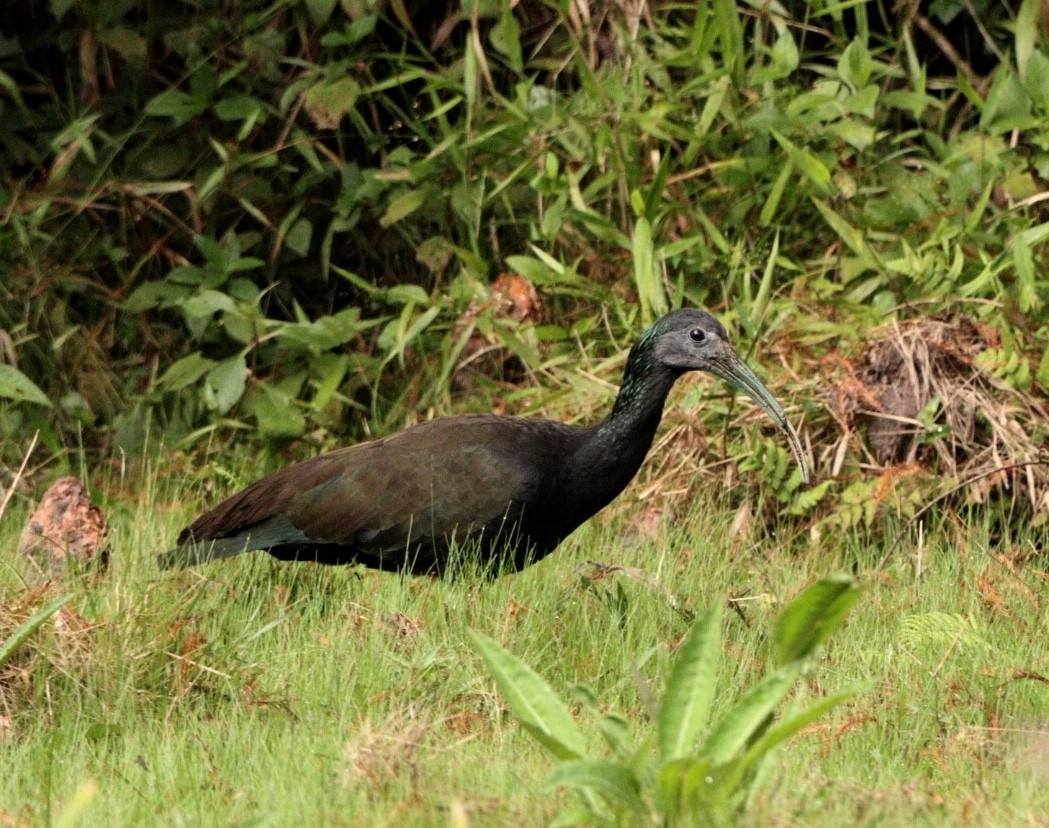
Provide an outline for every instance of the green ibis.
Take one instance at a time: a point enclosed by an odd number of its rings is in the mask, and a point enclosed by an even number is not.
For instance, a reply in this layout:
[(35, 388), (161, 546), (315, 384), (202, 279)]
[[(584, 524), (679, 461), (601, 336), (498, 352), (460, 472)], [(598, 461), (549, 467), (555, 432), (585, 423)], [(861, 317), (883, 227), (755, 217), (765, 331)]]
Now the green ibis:
[(393, 435), (333, 451), (279, 470), (217, 504), (181, 532), (176, 548), (159, 556), (160, 567), (189, 566), (260, 549), (281, 560), (305, 560), (328, 564), (359, 563), (373, 568), (436, 575), (447, 571), (456, 548), (476, 557), (482, 571), (518, 570), (547, 555), (578, 526), (613, 500), (635, 475), (650, 448), (671, 386), (683, 373), (694, 370), (712, 373), (749, 395), (786, 435), (805, 481), (809, 482), (801, 442), (781, 406), (729, 344), (724, 326), (704, 310), (682, 309), (664, 315), (642, 333), (630, 351), (622, 384), (610, 413), (599, 424), (584, 428), (545, 419), (491, 414), (466, 414), (420, 423)]

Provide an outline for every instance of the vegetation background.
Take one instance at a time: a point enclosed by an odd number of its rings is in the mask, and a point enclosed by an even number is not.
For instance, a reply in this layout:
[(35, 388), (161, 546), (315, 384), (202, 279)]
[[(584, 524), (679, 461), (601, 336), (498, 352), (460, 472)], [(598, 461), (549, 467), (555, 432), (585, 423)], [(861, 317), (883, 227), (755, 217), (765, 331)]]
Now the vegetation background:
[[(630, 660), (658, 645), (647, 679), (659, 685), (689, 614), (726, 592), (783, 602), (813, 576), (850, 569), (869, 585), (834, 662), (843, 678), (896, 687), (892, 702), (869, 692), (747, 803), (756, 820), (893, 819), (912, 809), (941, 819), (1044, 822), (1046, 811), (1024, 769), (1045, 764), (1046, 598), (1049, 283), (1044, 274), (1049, 228), (1049, 18), (1038, 0), (903, 2), (451, 2), (272, 0), (237, 3), (53, 2), (4, 4), (0, 24), (0, 407), (1, 537), (14, 562), (21, 518), (58, 473), (82, 477), (113, 523), (111, 580), (70, 582), (72, 605), (0, 667), (0, 749), (26, 768), (1, 784), (0, 819), (26, 824), (64, 818), (279, 820), (298, 799), (323, 799), (316, 821), (387, 819), (552, 819), (561, 803), (538, 793), (548, 765), (525, 750), (480, 687), (481, 661), (458, 664), (475, 626), (553, 670), (561, 689), (593, 676), (595, 696), (643, 728)], [(703, 378), (676, 392), (654, 455), (614, 511), (533, 572), (482, 589), (235, 564), (228, 581), (160, 580), (148, 563), (199, 506), (281, 464), (437, 414), (488, 409), (592, 422), (610, 401), (630, 341), (651, 318), (684, 303), (716, 312), (789, 410), (810, 449), (818, 483), (803, 490), (780, 439)], [(297, 743), (283, 714), (326, 744), (301, 762), (318, 786), (267, 794), (229, 780), (269, 778)], [(10, 630), (49, 605), (58, 587), (29, 587), (11, 564), (0, 578)], [(358, 654), (372, 665), (338, 701), (315, 682), (358, 667), (343, 660)], [(739, 629), (740, 688), (762, 662), (762, 635)], [(162, 802), (127, 780), (135, 759), (167, 774)], [(471, 745), (446, 777), (434, 772), (448, 739), (449, 721)], [(889, 660), (871, 673), (875, 652), (907, 652), (919, 679)], [(861, 758), (885, 762), (887, 778), (865, 778)], [(999, 774), (969, 799), (954, 795), (991, 771)], [(446, 616), (471, 599), (491, 612)], [(255, 745), (271, 764), (237, 765)], [(925, 739), (913, 753), (900, 733), (910, 726)], [(414, 746), (409, 756), (378, 749), (387, 742)], [(349, 628), (362, 637), (336, 658)], [(437, 706), (420, 719), (419, 692)]]

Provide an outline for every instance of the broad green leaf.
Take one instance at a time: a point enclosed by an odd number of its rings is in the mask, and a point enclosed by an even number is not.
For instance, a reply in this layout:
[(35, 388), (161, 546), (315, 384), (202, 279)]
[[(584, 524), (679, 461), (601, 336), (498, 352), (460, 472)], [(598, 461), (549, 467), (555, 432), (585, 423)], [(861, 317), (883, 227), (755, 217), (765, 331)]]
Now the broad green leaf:
[(824, 163), (811, 153), (797, 146), (787, 137), (775, 129), (770, 129), (770, 132), (801, 172), (816, 185), (822, 195), (832, 195), (831, 178), (831, 173)]
[(773, 628), (773, 639), (778, 661), (781, 665), (805, 658), (839, 628), (846, 614), (859, 595), (859, 590), (851, 578), (823, 578), (808, 587), (788, 604), (776, 619)]
[(783, 193), (794, 171), (794, 163), (789, 157), (781, 168), (780, 172), (772, 186), (768, 197), (759, 215), (759, 222), (763, 227), (779, 220), (778, 210)]
[(1049, 56), (1040, 50), (1036, 50), (1031, 55), (1027, 63), (1026, 73), (1023, 77), (1024, 87), (1034, 103), (1044, 111), (1049, 108)]
[(828, 126), (828, 130), (844, 141), (861, 151), (865, 150), (875, 142), (877, 133), (873, 125), (859, 120), (848, 118), (837, 122)]
[(1027, 313), (1040, 305), (1034, 259), (1031, 248), (1027, 243), (1023, 234), (1016, 234), (1013, 239), (1011, 244), (1014, 271), (1018, 289), (1016, 296), (1017, 300), (1017, 306), (1021, 312)]
[(798, 67), (800, 60), (800, 55), (794, 36), (789, 28), (784, 28), (779, 34), (769, 53), (771, 60), (771, 67), (766, 67), (771, 73), (768, 79), (773, 80), (789, 76)]
[(851, 86), (854, 92), (859, 90), (867, 85), (872, 73), (873, 65), (867, 45), (860, 38), (856, 38), (846, 47), (838, 58), (837, 67), (839, 76)]
[(289, 395), (269, 385), (260, 383), (257, 387), (258, 392), (254, 399), (254, 413), (260, 431), (266, 435), (280, 437), (298, 437), (305, 433), (306, 424), (304, 415)]
[(37, 385), (18, 369), (6, 364), (0, 363), (0, 398), (12, 399), (18, 401), (31, 402), (49, 407), (53, 407), (51, 401)]
[(145, 107), (145, 114), (151, 116), (172, 118), (176, 125), (181, 125), (207, 110), (209, 103), (207, 96), (197, 97), (185, 92), (173, 88), (165, 91), (150, 100)]
[(299, 218), (292, 226), (285, 238), (285, 243), (287, 247), (300, 256), (306, 256), (309, 252), (313, 229), (312, 223), (307, 218)]
[(319, 28), (324, 28), (330, 19), (335, 7), (337, 4), (337, 0), (305, 0), (305, 4), (311, 21), (313, 25)]
[(1016, 129), (1024, 129), (1036, 126), (1037, 122), (1031, 118), (1031, 99), (1023, 88), (1019, 79), (1006, 62), (1000, 64), (994, 75), (979, 122), (980, 129), (993, 135), (1001, 134)]
[(531, 733), (553, 756), (559, 759), (581, 759), (585, 752), (585, 743), (567, 707), (545, 680), (529, 667), (489, 637), (472, 630), (470, 634), (476, 650), (482, 657), (517, 721)]
[(680, 793), (681, 816), (685, 818), (685, 824), (705, 828), (709, 826), (729, 826), (733, 825), (731, 807), (740, 786), (733, 778), (742, 756), (727, 762), (719, 764), (696, 762), (682, 774)]
[(246, 386), (247, 374), (247, 368), (244, 357), (241, 355), (221, 362), (208, 373), (205, 387), (209, 403), (219, 415), (225, 414), (234, 406), (241, 397)]
[(552, 275), (550, 269), (536, 258), (520, 255), (507, 256), (505, 261), (508, 268), (537, 284), (544, 284)]
[(40, 609), (18, 627), (0, 646), (0, 669), (12, 658), (15, 653), (46, 620), (72, 599), (73, 595), (66, 595), (54, 600)]
[(414, 303), (423, 306), (428, 306), (431, 302), (429, 294), (419, 285), (407, 283), (393, 286), (384, 293), (386, 300), (400, 304)]
[(846, 690), (824, 698), (802, 711), (779, 723), (764, 733), (761, 738), (754, 743), (748, 751), (745, 761), (754, 761), (750, 757), (758, 758), (799, 731), (836, 706), (857, 694), (855, 690)]
[[(609, 747), (617, 756), (625, 757), (631, 752), (630, 731), (630, 725), (624, 717), (613, 714), (606, 714), (600, 717), (598, 724), (601, 733)], [(595, 702), (595, 708), (599, 708), (599, 703)]]
[(1026, 243), (1031, 246), (1036, 246), (1046, 241), (1049, 241), (1049, 222), (1045, 222), (1026, 229), (1020, 233)]
[(248, 95), (236, 95), (218, 102), (214, 107), (214, 111), (217, 117), (225, 121), (257, 120), (263, 111), (263, 104), (257, 99)]
[(463, 83), (468, 109), (472, 113), (479, 91), (479, 71), (477, 55), (471, 38), (466, 39), (463, 65)]
[(728, 75), (721, 75), (711, 86), (696, 126), (696, 138), (706, 135), (722, 108), (731, 80)]
[(660, 768), (655, 778), (655, 791), (658, 804), (661, 810), (670, 817), (676, 816), (682, 810), (681, 791), (684, 776), (692, 766), (700, 762), (706, 767), (710, 767), (708, 762), (696, 759), (675, 759), (664, 763)]
[(639, 815), (647, 812), (640, 795), (640, 782), (632, 769), (623, 763), (605, 759), (583, 759), (572, 761), (565, 761), (558, 764), (549, 778), (548, 784), (555, 786), (564, 786), (589, 789), (599, 795), (612, 805), (624, 806)]
[(292, 345), (304, 345), (316, 354), (337, 348), (354, 338), (366, 325), (362, 324), (359, 317), (360, 313), (359, 308), (346, 308), (330, 316), (323, 316), (311, 322), (289, 323), (279, 328), (278, 337)]
[(59, 404), (62, 410), (75, 419), (86, 425), (92, 425), (96, 422), (97, 418), (90, 405), (80, 392), (73, 391), (69, 391), (59, 399)]
[(169, 367), (159, 379), (158, 384), (166, 390), (180, 390), (194, 383), (202, 376), (215, 367), (216, 362), (203, 356), (200, 352), (195, 351), (180, 359)]
[(1038, 53), (1037, 48), (1040, 26), (1042, 20), (1044, 4), (1042, 0), (1022, 0), (1016, 14), (1014, 31), (1015, 35), (1015, 58), (1020, 77), (1026, 81), (1031, 59)]
[(143, 66), (147, 63), (148, 48), (146, 39), (139, 33), (123, 26), (103, 26), (98, 29), (99, 40), (122, 57), (126, 62)]
[(727, 713), (701, 748), (700, 756), (715, 765), (727, 763), (737, 757), (753, 738), (768, 726), (774, 710), (783, 700), (801, 673), (801, 662), (793, 662), (786, 667), (766, 676), (747, 692)]
[(533, 252), (538, 259), (560, 277), (565, 278), (570, 275), (569, 271), (562, 263), (545, 251), (533, 244), (530, 245)]
[(665, 313), (668, 308), (668, 303), (655, 259), (651, 226), (647, 218), (643, 216), (636, 220), (632, 245), (635, 284), (641, 303), (643, 320), (646, 325), (656, 317)]
[(321, 44), (327, 47), (348, 46), (353, 46), (368, 37), (374, 29), (378, 18), (374, 15), (365, 15), (346, 25), (340, 33), (330, 32), (322, 36)]
[(265, 261), (256, 257), (244, 256), (237, 254), (231, 258), (228, 264), (228, 272), (235, 272), (256, 269), (264, 265)]
[[(583, 826), (608, 826), (608, 828), (616, 828), (617, 824), (612, 817), (597, 813), (592, 807), (584, 805), (574, 805), (561, 810), (553, 820), (548, 824), (548, 828), (583, 828)], [(470, 828), (465, 821), (463, 824), (454, 826), (454, 828)]]
[(214, 265), (224, 269), (229, 258), (227, 248), (218, 240), (206, 235), (198, 234), (193, 237), (194, 246), (200, 251), (209, 265)]
[(778, 229), (774, 235), (772, 248), (768, 256), (757, 294), (753, 301), (752, 318), (758, 322), (762, 321), (768, 306), (768, 302), (775, 273), (775, 266), (779, 251), (780, 237)]
[(384, 227), (388, 227), (409, 216), (422, 206), (427, 201), (427, 193), (422, 189), (414, 189), (406, 192), (392, 201), (380, 219), (380, 224)]
[(712, 781), (713, 765), (709, 760), (692, 758), (673, 760), (661, 766), (656, 777), (655, 793), (660, 809), (669, 819), (669, 825), (680, 825), (715, 824), (709, 819), (710, 815), (701, 806), (701, 797), (697, 796), (697, 788)]
[(660, 756), (663, 761), (684, 757), (693, 750), (699, 733), (706, 723), (718, 674), (718, 648), (720, 637), (722, 610), (719, 604), (700, 616), (679, 648), (659, 709), (657, 725)]
[(435, 275), (442, 273), (447, 266), (453, 254), (452, 247), (446, 238), (439, 236), (433, 236), (426, 239), (417, 246), (415, 252), (416, 261), (422, 264)]
[(824, 219), (850, 249), (871, 268), (876, 268), (878, 263), (866, 244), (863, 233), (849, 223), (820, 199), (813, 198), (812, 202)]
[(311, 408), (318, 411), (326, 407), (338, 390), (349, 368), (351, 358), (345, 354), (321, 354), (311, 362), (311, 371), (315, 376), (319, 375), (319, 379), (316, 383), (316, 389), (310, 401)]
[(1049, 348), (1046, 348), (1043, 352), (1036, 374), (1037, 381), (1043, 390), (1049, 389)]
[(502, 6), (502, 13), (499, 20), (491, 29), (489, 36), (489, 41), (494, 48), (506, 57), (512, 69), (518, 73), (522, 72), (523, 66), (523, 60), (520, 39), (520, 29), (516, 17), (513, 12), (513, 5), (505, 2)]
[(319, 129), (336, 129), (342, 119), (355, 105), (361, 91), (358, 83), (351, 78), (342, 78), (331, 82), (319, 83), (310, 88), (305, 95), (304, 104), (306, 110)]
[(723, 782), (728, 788), (735, 788), (741, 783), (746, 772), (759, 763), (771, 750), (833, 708), (855, 695), (855, 691), (849, 690), (832, 695), (819, 701), (803, 711), (798, 713), (770, 728), (755, 741), (740, 760), (732, 765)]
[(235, 309), (235, 302), (230, 296), (217, 290), (206, 289), (180, 303), (181, 308), (186, 314), (196, 317), (209, 317), (220, 311), (231, 311)]
[(738, 89), (744, 87), (744, 66), (747, 54), (744, 42), (740, 10), (734, 0), (713, 0), (713, 27), (716, 32), (721, 49), (721, 61), (730, 72), (734, 83)]
[(26, 106), (20, 92), (19, 86), (13, 78), (4, 71), (0, 70), (0, 89), (7, 93), (17, 105), (20, 110), (26, 112)]

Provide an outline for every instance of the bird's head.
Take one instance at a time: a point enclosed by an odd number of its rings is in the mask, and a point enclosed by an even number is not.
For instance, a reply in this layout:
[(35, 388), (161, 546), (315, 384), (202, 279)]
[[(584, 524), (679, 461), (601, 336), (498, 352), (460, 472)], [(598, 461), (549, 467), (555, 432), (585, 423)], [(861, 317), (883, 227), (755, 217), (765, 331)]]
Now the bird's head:
[(786, 435), (801, 469), (804, 482), (809, 483), (809, 476), (800, 440), (782, 407), (767, 388), (729, 344), (726, 329), (716, 318), (704, 311), (693, 309), (681, 309), (670, 313), (658, 320), (643, 334), (640, 342), (647, 340), (651, 348), (651, 357), (657, 363), (679, 372), (698, 370), (714, 374), (749, 396), (776, 424)]

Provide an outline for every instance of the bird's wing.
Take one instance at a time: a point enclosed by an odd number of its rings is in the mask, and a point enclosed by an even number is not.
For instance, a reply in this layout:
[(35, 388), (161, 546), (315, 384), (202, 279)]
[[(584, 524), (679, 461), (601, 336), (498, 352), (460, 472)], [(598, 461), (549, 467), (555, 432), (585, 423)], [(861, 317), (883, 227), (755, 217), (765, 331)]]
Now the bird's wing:
[(261, 525), (271, 526), (274, 518), (285, 518), (298, 534), (288, 542), (332, 543), (367, 550), (401, 549), (432, 534), (436, 539), (456, 532), (461, 536), (498, 525), (504, 518), (516, 519), (526, 504), (539, 501), (575, 430), (547, 421), (477, 415), (443, 419), (425, 423), (383, 439), (335, 451), (279, 471), (227, 499), (195, 521), (179, 538), (179, 543), (238, 537)]

